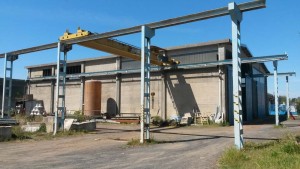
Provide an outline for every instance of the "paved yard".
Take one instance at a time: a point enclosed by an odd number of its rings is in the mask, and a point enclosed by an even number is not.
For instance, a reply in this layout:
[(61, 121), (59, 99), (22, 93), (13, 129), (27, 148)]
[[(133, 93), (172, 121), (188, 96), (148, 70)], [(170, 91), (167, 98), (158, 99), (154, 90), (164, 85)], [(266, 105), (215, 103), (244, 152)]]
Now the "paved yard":
[[(129, 168), (135, 168), (139, 169), (143, 168), (172, 169), (193, 168), (197, 169), (202, 168), (217, 168), (216, 164), (219, 157), (226, 147), (233, 146), (233, 127), (195, 127), (195, 126), (176, 128), (158, 128), (152, 129), (152, 137), (156, 140), (164, 141), (164, 143), (146, 146), (136, 147), (127, 147), (126, 143), (133, 138), (139, 138), (139, 125), (97, 124), (97, 131), (91, 134), (87, 134), (82, 136), (74, 136), (50, 140), (38, 141), (29, 140), (13, 142), (4, 142), (0, 143), (0, 168), (9, 168), (13, 169), (18, 168), (62, 168), (66, 169), (83, 168), (94, 168), (113, 169), (120, 168), (124, 169)], [(282, 137), (288, 132), (299, 132), (300, 126), (285, 128), (274, 128), (273, 125), (246, 125), (244, 131), (245, 141), (266, 141), (276, 139)]]

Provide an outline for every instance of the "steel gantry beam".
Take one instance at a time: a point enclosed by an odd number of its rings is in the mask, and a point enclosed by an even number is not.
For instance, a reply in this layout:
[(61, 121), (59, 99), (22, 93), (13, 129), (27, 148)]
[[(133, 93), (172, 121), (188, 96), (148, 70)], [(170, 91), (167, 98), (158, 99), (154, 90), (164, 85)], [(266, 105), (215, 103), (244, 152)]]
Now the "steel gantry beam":
[[(112, 75), (121, 74), (136, 73), (140, 73), (141, 69), (122, 69), (120, 70), (101, 71), (95, 72), (89, 72), (85, 73), (73, 74), (66, 75), (66, 77), (72, 79), (72, 78), (76, 78), (87, 77)], [(192, 69), (209, 67), (225, 65), (231, 65), (233, 60), (229, 59), (227, 60), (215, 61), (207, 62), (203, 62), (188, 64), (184, 64), (176, 65), (176, 67), (175, 68), (180, 69)], [(264, 62), (272, 61), (276, 60), (280, 61), (283, 60), (287, 60), (288, 58), (287, 54), (278, 54), (280, 55), (263, 56), (269, 58), (269, 60), (265, 60)], [(261, 63), (261, 57), (254, 57), (250, 58), (241, 58), (241, 63), (244, 64), (244, 59), (246, 59), (248, 64), (249, 63)], [(48, 80), (52, 79), (56, 79), (56, 76), (49, 76), (45, 77), (38, 77), (30, 79), (28, 80), (43, 80), (48, 79)], [(160, 71), (162, 67), (156, 66), (151, 66), (151, 72), (154, 71)], [(274, 74), (267, 74), (263, 75), (254, 75), (251, 77), (261, 77), (273, 75)], [(175, 67), (168, 67), (163, 69), (166, 69), (164, 70), (175, 69), (173, 68)], [(292, 72), (288, 72), (288, 74), (294, 73)], [(278, 76), (282, 75), (278, 72)]]
[[(140, 100), (144, 100), (142, 104), (143, 112), (147, 115), (146, 119), (146, 123), (148, 123), (147, 119), (150, 118), (150, 111), (146, 110), (147, 104), (147, 97), (150, 93), (146, 90), (150, 87), (150, 70), (150, 64), (148, 64), (148, 58), (150, 58), (150, 40), (154, 34), (154, 30), (167, 27), (213, 18), (228, 15), (230, 15), (232, 20), (232, 52), (233, 60), (232, 58), (233, 70), (233, 88), (234, 101), (235, 135), (235, 144), (238, 149), (243, 148), (242, 114), (241, 97), (241, 63), (240, 52), (241, 48), (240, 35), (240, 23), (242, 19), (242, 12), (244, 12), (261, 8), (265, 8), (265, 0), (253, 0), (253, 1), (237, 5), (235, 3), (231, 3), (226, 7), (216, 9), (193, 14), (152, 23), (146, 24), (124, 29), (88, 36), (83, 37), (64, 41), (64, 44), (69, 45), (81, 43), (95, 40), (99, 39), (108, 38), (142, 32), (142, 50), (141, 55), (142, 67), (141, 74), (142, 82), (141, 86), (144, 86), (141, 94), (143, 96)], [(47, 49), (56, 48), (56, 44), (52, 43), (36, 47), (9, 52), (10, 54), (14, 54), (16, 55), (29, 53)], [(58, 82), (56, 86), (59, 86), (60, 74), (61, 73), (57, 73)], [(153, 35), (149, 36), (147, 32), (153, 32)], [(58, 58), (57, 67), (59, 68), (60, 63)], [(5, 56), (4, 54), (0, 54), (0, 58)], [(146, 131), (146, 139), (149, 136)], [(59, 92), (57, 92), (57, 98), (59, 96)], [(63, 76), (64, 82), (66, 76)], [(145, 119), (142, 116), (141, 119)], [(56, 71), (59, 72), (59, 69)], [(56, 123), (57, 126), (57, 120)]]
[[(142, 25), (132, 27), (113, 31), (94, 35), (65, 41), (66, 44), (77, 44), (77, 43), (90, 41), (105, 38), (110, 38), (125, 35), (141, 32), (141, 26), (145, 25), (153, 29), (158, 29), (173, 26), (192, 22), (209, 19), (218, 17), (228, 15), (230, 14), (227, 7), (222, 7), (224, 8), (213, 9), (215, 10), (210, 10), (193, 14), (169, 19)], [(23, 49), (9, 52), (7, 52), (13, 55), (19, 55), (29, 53), (55, 48), (57, 47), (57, 43), (55, 42), (56, 43), (47, 44), (30, 48)], [(267, 7), (266, 6), (266, 1), (264, 0), (253, 0), (253, 1), (240, 4), (238, 6), (241, 12), (244, 12), (258, 9)], [(6, 54), (2, 53), (4, 54), (0, 54), (0, 58), (4, 58)]]

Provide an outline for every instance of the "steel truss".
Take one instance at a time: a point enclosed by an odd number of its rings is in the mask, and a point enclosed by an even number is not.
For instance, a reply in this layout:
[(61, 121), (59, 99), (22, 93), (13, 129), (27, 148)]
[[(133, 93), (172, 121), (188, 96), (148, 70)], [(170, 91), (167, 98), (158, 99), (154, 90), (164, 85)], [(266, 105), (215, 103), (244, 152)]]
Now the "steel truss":
[[(146, 114), (146, 124), (148, 124), (150, 116), (150, 109), (147, 111), (149, 92), (148, 90), (150, 86), (150, 65), (148, 59), (150, 56), (149, 50), (150, 44), (150, 40), (154, 35), (154, 30), (156, 29), (168, 27), (186, 23), (218, 17), (227, 15), (231, 15), (232, 25), (232, 49), (233, 81), (234, 111), (234, 118), (235, 144), (238, 149), (243, 148), (243, 139), (242, 116), (242, 109), (241, 102), (242, 104), (241, 91), (241, 64), (242, 62), (240, 57), (241, 53), (240, 26), (242, 19), (242, 12), (263, 8), (265, 8), (266, 0), (253, 0), (253, 1), (237, 5), (235, 3), (231, 3), (226, 7), (180, 17), (133, 27), (100, 34), (93, 35), (76, 39), (65, 40), (64, 43), (70, 45), (104, 38), (108, 38), (142, 32), (142, 48), (141, 59), (142, 63), (141, 72), (141, 104), (142, 112)], [(59, 73), (60, 72), (59, 68), (61, 64), (60, 59), (61, 46), (59, 42), (58, 47), (59, 54), (58, 55), (57, 86), (63, 85), (63, 89), (62, 93), (63, 97), (62, 106), (62, 119), (65, 113), (64, 96), (65, 92), (64, 89), (66, 73), (65, 66), (63, 72)], [(10, 52), (11, 55), (18, 55), (57, 47), (55, 43)], [(141, 143), (144, 139), (144, 130), (142, 125), (141, 128)], [(58, 101), (61, 94), (57, 91), (57, 105), (59, 105)], [(149, 139), (149, 134), (147, 134), (147, 125), (146, 127), (146, 139)], [(275, 73), (277, 70), (277, 61), (274, 61), (274, 67), (276, 62), (276, 68)], [(66, 61), (66, 51), (64, 51), (65, 57), (63, 60)], [(0, 57), (4, 57), (4, 54), (0, 54)], [(145, 122), (142, 119), (140, 123)], [(144, 116), (140, 118), (144, 119)], [(57, 123), (57, 117), (56, 119), (56, 125)]]
[[(18, 55), (5, 54), (4, 67), (3, 85), (2, 103), (1, 118), (4, 118), (4, 113), (7, 112), (8, 114), (8, 116), (10, 116), (9, 112), (11, 108), (12, 87), (12, 83), (13, 67), (13, 62), (18, 59)], [(8, 87), (7, 84), (7, 80), (8, 82)], [(7, 100), (7, 104), (5, 104), (6, 102)]]
[(65, 91), (67, 68), (67, 52), (71, 50), (72, 48), (72, 46), (71, 45), (67, 45), (60, 42), (56, 45), (58, 45), (57, 62), (57, 66), (56, 85), (56, 105), (54, 130), (53, 135), (55, 135), (58, 129), (61, 128), (61, 130), (64, 130), (64, 123), (66, 110), (65, 103)]

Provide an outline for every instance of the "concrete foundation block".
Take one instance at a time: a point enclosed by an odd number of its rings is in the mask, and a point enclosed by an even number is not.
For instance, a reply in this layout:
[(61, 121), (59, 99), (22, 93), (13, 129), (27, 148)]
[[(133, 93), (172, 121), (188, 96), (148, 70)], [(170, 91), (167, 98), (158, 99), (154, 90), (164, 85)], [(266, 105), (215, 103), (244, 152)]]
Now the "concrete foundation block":
[(23, 131), (30, 132), (35, 132), (39, 130), (40, 129), (40, 125), (43, 123), (39, 122), (29, 122), (25, 125), (22, 125), (21, 127)]
[(69, 131), (70, 130), (75, 119), (65, 119), (64, 124), (64, 130)]
[(0, 126), (0, 139), (10, 139), (12, 136), (12, 130), (11, 126)]
[(43, 117), (43, 123), (47, 124), (46, 125), (46, 129), (47, 133), (49, 133), (53, 132), (54, 128), (54, 116), (46, 116), (48, 117)]
[(81, 130), (92, 131), (96, 129), (96, 121), (88, 121), (86, 122), (76, 122), (72, 124), (71, 129), (72, 130)]

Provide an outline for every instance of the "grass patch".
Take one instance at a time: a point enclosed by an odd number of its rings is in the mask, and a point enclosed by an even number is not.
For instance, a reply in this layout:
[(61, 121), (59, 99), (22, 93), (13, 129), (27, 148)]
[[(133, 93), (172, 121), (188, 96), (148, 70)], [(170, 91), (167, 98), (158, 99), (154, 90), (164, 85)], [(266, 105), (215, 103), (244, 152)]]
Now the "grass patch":
[(144, 143), (140, 143), (140, 139), (130, 139), (132, 140), (128, 141), (127, 146), (133, 147), (138, 146), (142, 146), (149, 145), (158, 144), (160, 143), (152, 138), (149, 140), (145, 140)]
[(16, 120), (17, 122), (18, 120), (18, 123), (22, 125), (22, 124), (26, 124), (28, 122), (42, 122), (43, 120), (43, 116), (32, 116), (20, 114), (18, 114), (12, 117), (12, 118)]
[(298, 141), (300, 137), (298, 136), (292, 136), (290, 135), (285, 138), (281, 140), (268, 142), (269, 143), (257, 143), (249, 142), (251, 143), (246, 143), (244, 149), (240, 151), (234, 148), (227, 149), (220, 159), (219, 162), (219, 167), (225, 169), (237, 169), (241, 168), (246, 169), (251, 169), (255, 168), (260, 169), (281, 169), (283, 168), (296, 169), (300, 168), (300, 146)]
[(285, 126), (281, 124), (277, 125), (279, 126), (275, 125), (274, 124), (274, 128), (278, 129), (285, 128)]
[(7, 141), (15, 141), (20, 140), (18, 141), (27, 140), (47, 140), (62, 137), (64, 137), (76, 135), (82, 135), (89, 132), (85, 131), (73, 131), (75, 130), (67, 131), (58, 131), (54, 137), (53, 133), (46, 133), (46, 125), (43, 123), (42, 123), (39, 130), (35, 132), (27, 132), (23, 130), (22, 130), (20, 126), (13, 126), (12, 129), (12, 138), (10, 139), (0, 139), (0, 142)]

